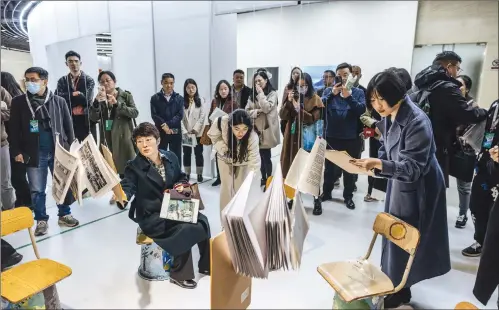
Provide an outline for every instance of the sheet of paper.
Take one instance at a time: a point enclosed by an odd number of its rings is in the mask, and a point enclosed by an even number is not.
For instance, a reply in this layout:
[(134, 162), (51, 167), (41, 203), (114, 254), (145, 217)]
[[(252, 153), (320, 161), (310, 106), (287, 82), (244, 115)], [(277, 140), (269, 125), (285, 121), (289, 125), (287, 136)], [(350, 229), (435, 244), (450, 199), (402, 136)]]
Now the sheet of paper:
[(293, 212), (293, 220), (291, 236), (291, 252), (292, 268), (296, 270), (300, 267), (301, 263), (301, 258), (303, 253), (304, 243), (309, 230), (309, 224), (308, 217), (304, 208), (301, 195), (298, 191), (293, 201), (292, 214)]
[(323, 175), (323, 170), (325, 158), (326, 144), (327, 146), (326, 140), (319, 137), (317, 137), (304, 168), (304, 173), (301, 174), (298, 190), (305, 193), (318, 197), (321, 191), (321, 182)]
[(219, 108), (215, 108), (211, 115), (210, 114), (209, 120), (212, 122), (219, 117), (227, 115), (224, 111)]
[(326, 150), (326, 154), (325, 155), (326, 159), (330, 161), (345, 171), (351, 174), (358, 174), (365, 175), (374, 176), (374, 173), (370, 171), (366, 171), (349, 162), (352, 158), (349, 154), (343, 151), (330, 150)]
[(310, 154), (303, 149), (300, 148), (297, 153), (289, 169), (285, 180), (285, 184), (295, 189), (298, 188), (299, 182), (300, 182), (300, 178), (304, 170), (305, 164), (307, 161)]

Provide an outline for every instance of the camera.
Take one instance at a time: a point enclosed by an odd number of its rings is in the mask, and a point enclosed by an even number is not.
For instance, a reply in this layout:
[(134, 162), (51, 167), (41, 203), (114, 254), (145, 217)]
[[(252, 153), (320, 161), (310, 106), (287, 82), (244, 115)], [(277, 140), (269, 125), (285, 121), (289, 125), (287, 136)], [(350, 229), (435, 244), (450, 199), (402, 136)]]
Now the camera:
[(287, 89), (293, 93), (293, 99), (296, 101), (298, 101), (300, 96), (299, 93), (299, 91), (297, 89), (296, 83), (292, 84), (291, 83), (287, 85)]

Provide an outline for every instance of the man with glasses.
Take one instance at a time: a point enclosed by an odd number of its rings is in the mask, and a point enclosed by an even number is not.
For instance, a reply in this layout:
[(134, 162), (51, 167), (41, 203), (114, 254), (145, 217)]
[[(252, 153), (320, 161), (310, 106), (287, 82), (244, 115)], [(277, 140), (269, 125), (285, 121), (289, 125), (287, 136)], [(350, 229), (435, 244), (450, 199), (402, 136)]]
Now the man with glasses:
[[(14, 157), (15, 161), (26, 165), (29, 184), (32, 197), (32, 205), (37, 223), (35, 231), (36, 236), (46, 235), (48, 229), (48, 221), (49, 217), (46, 212), (46, 189), (48, 173), (48, 168), (53, 174), (56, 137), (59, 134), (59, 142), (67, 151), (74, 139), (73, 125), (69, 109), (64, 98), (54, 94), (47, 89), (48, 77), (48, 72), (42, 68), (34, 67), (25, 70), (25, 83), (27, 94), (23, 96), (17, 96), (12, 101), (11, 116), (9, 124), (10, 134), (10, 154)], [(72, 194), (69, 190), (63, 205), (58, 205), (58, 224), (70, 227), (78, 226), (79, 222), (71, 214), (70, 205), (73, 201)]]
[(437, 150), (436, 155), (443, 172), (448, 188), (449, 182), (450, 160), (454, 153), (453, 145), (456, 141), (456, 126), (479, 123), (487, 117), (487, 110), (473, 107), (467, 104), (467, 101), (460, 90), (461, 84), (456, 78), (461, 71), (460, 67), (462, 60), (460, 56), (452, 51), (444, 51), (436, 55), (432, 64), (420, 72), (416, 77), (414, 83), (419, 91), (412, 93), (411, 98), (414, 102), (422, 106), (422, 102), (418, 102), (418, 95), (425, 91), (430, 92), (426, 100), (430, 108), (428, 114), (432, 124)]
[(325, 89), (329, 87), (333, 87), (334, 83), (335, 74), (334, 71), (330, 70), (325, 70), (322, 77), (324, 85), (323, 88), (319, 89), (317, 92), (318, 96), (322, 98), (322, 96), (324, 92)]
[(94, 80), (80, 69), (82, 64), (80, 55), (74, 51), (70, 51), (65, 54), (66, 65), (70, 70), (69, 74), (62, 77), (58, 80), (56, 94), (64, 98), (69, 107), (72, 116), (75, 136), (80, 142), (86, 138), (90, 132), (96, 137), (95, 128), (90, 122), (88, 116), (88, 109), (91, 105), (93, 100), (93, 95), (95, 84)]

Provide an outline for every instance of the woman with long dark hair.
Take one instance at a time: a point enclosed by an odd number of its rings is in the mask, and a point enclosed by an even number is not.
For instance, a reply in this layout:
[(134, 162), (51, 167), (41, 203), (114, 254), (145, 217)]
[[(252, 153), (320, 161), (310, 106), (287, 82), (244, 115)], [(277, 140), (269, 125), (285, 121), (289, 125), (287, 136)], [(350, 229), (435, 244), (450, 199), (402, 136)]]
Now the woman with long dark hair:
[[(288, 93), (291, 91), (298, 91), (298, 81), (302, 72), (302, 70), (298, 67), (293, 67), (291, 71), (289, 81), (286, 88), (284, 89), (283, 96), (281, 102), (284, 103), (288, 97)], [(280, 123), (280, 127), (282, 135), (284, 136), (285, 131), (287, 122), (286, 120), (281, 119)]]
[[(220, 80), (217, 84), (215, 91), (214, 99), (212, 101), (210, 111), (207, 117), (210, 117), (214, 110), (217, 108), (221, 109), (225, 113), (229, 114), (233, 111), (238, 108), (233, 98), (231, 90), (231, 86), (227, 80)], [(211, 186), (216, 186), (220, 185), (221, 181), (219, 171), (218, 163), (218, 159), (216, 157), (216, 163), (217, 177), (215, 181)], [(212, 124), (210, 120), (210, 127)]]
[(261, 186), (265, 186), (268, 177), (272, 175), (271, 149), (277, 146), (280, 142), (279, 126), (277, 121), (278, 117), (277, 107), (278, 103), (278, 97), (276, 92), (271, 83), (266, 71), (257, 71), (253, 78), (253, 89), (252, 94), (245, 109), (254, 121), (254, 126), (255, 130), (259, 136), (260, 140), (261, 173), (262, 175)]
[[(31, 206), (31, 194), (28, 183), (26, 175), (26, 166), (24, 163), (16, 162), (13, 157), (9, 156), (10, 158), (10, 169), (11, 173), (10, 177), (12, 186), (15, 191), (16, 199), (15, 206)], [(13, 75), (8, 72), (1, 71), (1, 86), (8, 92), (9, 96), (13, 98), (24, 94), (20, 86), (17, 82)], [(9, 141), (9, 128), (8, 121), (4, 122), (5, 127), (5, 131), (7, 135), (7, 141)]]
[(219, 175), (221, 179), (220, 204), (220, 213), (224, 209), (242, 184), (250, 171), (257, 171), (260, 167), (259, 140), (258, 136), (253, 127), (253, 123), (250, 117), (246, 111), (238, 108), (229, 115), (220, 117), (215, 119), (208, 132), (210, 138), (218, 160), (218, 166), (220, 170)]
[[(286, 122), (283, 138), (283, 144), (280, 158), (283, 176), (286, 177), (290, 167), (299, 149), (304, 147), (304, 131), (315, 130), (315, 136), (322, 136), (323, 132), (317, 132), (318, 126), (318, 122), (322, 120), (324, 105), (314, 89), (311, 77), (308, 73), (303, 73), (299, 76), (298, 91), (288, 91), (288, 95), (283, 102), (279, 112), (280, 118)], [(322, 214), (322, 205), (320, 199), (316, 197), (314, 200), (314, 207), (313, 214), (318, 215)], [(308, 146), (304, 149), (310, 152), (311, 148), (309, 146), (311, 141), (307, 141)]]
[[(205, 118), (204, 106), (205, 100), (199, 96), (197, 84), (195, 80), (188, 78), (184, 84), (184, 116), (181, 124), (182, 128), (182, 134), (195, 135), (197, 144), (194, 148), (196, 166), (197, 182), (203, 182), (203, 169), (204, 165), (203, 150), (203, 145), (199, 142), (203, 133)], [(184, 170), (188, 179), (190, 178), (191, 170), (192, 147), (187, 145), (183, 145), (183, 160)]]

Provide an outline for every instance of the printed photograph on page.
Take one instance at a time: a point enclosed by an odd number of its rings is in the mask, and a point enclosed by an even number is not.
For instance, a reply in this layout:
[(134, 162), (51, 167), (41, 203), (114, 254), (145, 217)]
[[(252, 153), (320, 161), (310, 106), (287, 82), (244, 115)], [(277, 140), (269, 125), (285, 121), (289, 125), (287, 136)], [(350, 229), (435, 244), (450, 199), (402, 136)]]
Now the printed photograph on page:
[(83, 143), (79, 151), (82, 163), (85, 168), (86, 176), (89, 183), (90, 188), (89, 189), (95, 193), (97, 193), (107, 186), (108, 184), (103, 174), (89, 145), (89, 143)]
[(185, 146), (194, 147), (197, 145), (197, 141), (195, 135), (189, 134), (185, 134), (183, 135), (182, 136), (182, 145)]
[(199, 206), (199, 200), (195, 199), (185, 200), (170, 199), (170, 194), (165, 194), (161, 212), (160, 217), (175, 221), (187, 222), (192, 223), (197, 223), (197, 218)]

